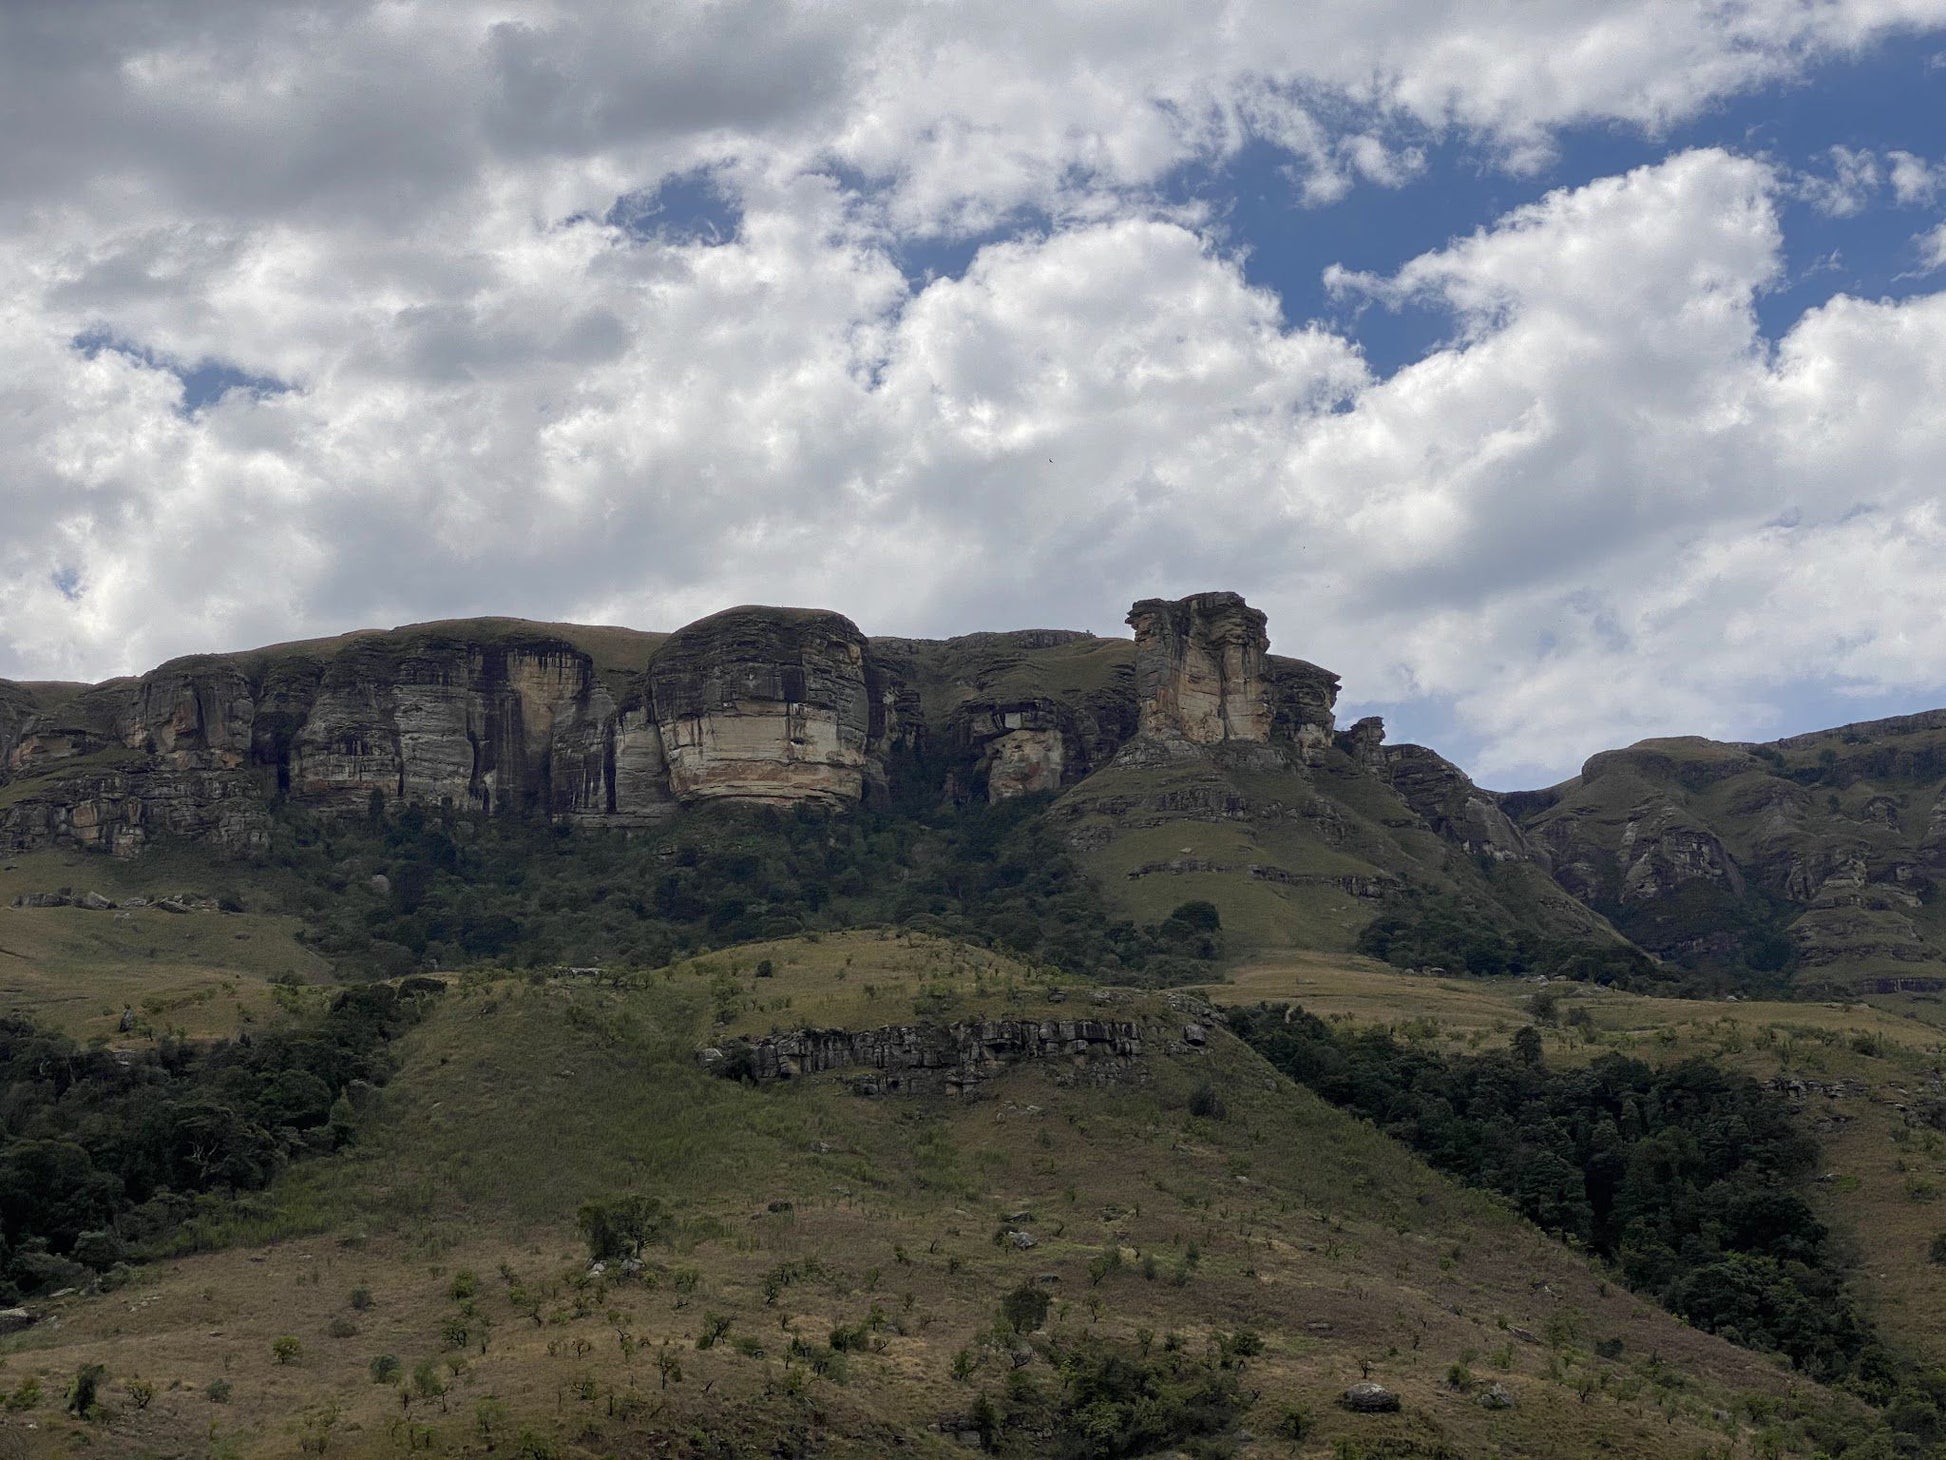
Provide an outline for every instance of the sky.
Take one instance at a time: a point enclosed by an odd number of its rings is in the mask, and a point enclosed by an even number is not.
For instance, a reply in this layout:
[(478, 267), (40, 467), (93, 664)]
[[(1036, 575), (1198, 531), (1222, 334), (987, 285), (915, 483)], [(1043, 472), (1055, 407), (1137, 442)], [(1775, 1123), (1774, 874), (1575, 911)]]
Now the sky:
[(1754, 740), (1946, 703), (1946, 0), (1426, 0), (851, 3), (100, 3), (0, 6), (0, 676), (97, 680), (189, 653), (476, 613), (670, 628), (740, 601), (835, 607), (873, 635), (1057, 626), (1119, 635), (1131, 600), (1232, 588), (1269, 613), (1272, 647), (1341, 674), (1340, 721), (1370, 712), (1500, 788), (1553, 783), (1597, 750), (1663, 734)]

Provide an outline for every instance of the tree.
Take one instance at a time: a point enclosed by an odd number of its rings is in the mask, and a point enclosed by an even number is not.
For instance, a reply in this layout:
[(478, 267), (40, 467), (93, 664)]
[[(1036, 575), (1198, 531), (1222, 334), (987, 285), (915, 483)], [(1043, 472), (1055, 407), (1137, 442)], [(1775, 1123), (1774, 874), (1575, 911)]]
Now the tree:
[(583, 1205), (578, 1212), (578, 1224), (588, 1244), (591, 1260), (602, 1261), (640, 1257), (645, 1247), (664, 1238), (671, 1221), (660, 1199), (633, 1193), (605, 1202), (591, 1202)]

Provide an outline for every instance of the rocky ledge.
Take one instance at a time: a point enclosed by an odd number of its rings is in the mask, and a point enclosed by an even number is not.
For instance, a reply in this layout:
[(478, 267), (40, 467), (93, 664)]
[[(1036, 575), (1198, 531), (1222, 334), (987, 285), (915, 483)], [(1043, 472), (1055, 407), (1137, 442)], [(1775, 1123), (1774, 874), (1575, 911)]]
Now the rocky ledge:
[[(836, 1070), (858, 1070), (851, 1084), (859, 1093), (873, 1095), (940, 1093), (950, 1097), (972, 1096), (983, 1082), (1012, 1067), (1027, 1062), (1060, 1062), (1064, 1077), (1111, 1082), (1129, 1077), (1158, 1038), (1171, 1043), (1174, 1031), (1147, 1031), (1135, 1021), (1086, 1019), (1062, 1020), (1003, 1019), (940, 1025), (899, 1025), (861, 1031), (805, 1029), (751, 1040), (734, 1039), (701, 1052), (703, 1066), (717, 1075), (768, 1084)], [(1179, 1032), (1182, 1047), (1201, 1048), (1207, 1037), (1201, 1024), (1185, 1024)]]

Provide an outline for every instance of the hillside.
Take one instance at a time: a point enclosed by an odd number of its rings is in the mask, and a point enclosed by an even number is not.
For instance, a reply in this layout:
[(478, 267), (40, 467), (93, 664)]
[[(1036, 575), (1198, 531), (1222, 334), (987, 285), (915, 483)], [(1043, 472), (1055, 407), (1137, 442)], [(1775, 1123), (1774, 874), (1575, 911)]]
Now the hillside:
[(1560, 884), (1654, 954), (1717, 969), (1747, 985), (1939, 990), (1946, 972), (1946, 923), (1934, 897), (1946, 854), (1946, 714), (1934, 713), (1836, 728), (1761, 745), (1683, 739), (1651, 741), (1591, 758), (1580, 776), (1551, 790), (1501, 798), (1534, 845), (1545, 851)]
[[(1432, 1175), (1384, 1137), (1290, 1085), (1181, 999), (1075, 988), (983, 951), (903, 935), (858, 935), (748, 946), (616, 988), (556, 979), (462, 980), (402, 1042), (399, 1068), (346, 1151), (297, 1166), (235, 1220), (185, 1233), (185, 1253), (105, 1298), (57, 1300), (48, 1321), (7, 1342), (0, 1380), (16, 1394), (39, 1387), (26, 1454), (82, 1445), (128, 1454), (404, 1453), (647, 1454), (965, 1452), (958, 1435), (990, 1424), (1003, 1453), (1080, 1443), (1053, 1403), (1079, 1355), (1114, 1355), (1126, 1383), (1144, 1367), (1204, 1386), (1209, 1433), (1179, 1432), (1211, 1454), (1680, 1455), (1765, 1434), (1799, 1454), (1823, 1400), (1758, 1357), (1680, 1327), (1488, 1201)], [(1140, 1054), (990, 1064), (967, 1096), (855, 1094), (856, 1069), (754, 1087), (708, 1073), (696, 1056), (706, 1043), (806, 1022), (868, 1028), (979, 1017), (1130, 1021), (1142, 1030)], [(590, 1271), (576, 1210), (632, 1192), (654, 1195), (670, 1219), (638, 1278)], [(60, 1416), (56, 1395), (91, 1363), (102, 1364), (103, 1413), (85, 1424)], [(1367, 1371), (1403, 1399), (1396, 1415), (1354, 1415), (1333, 1401)], [(995, 1334), (1002, 1297), (1020, 1287), (1049, 1296), (1046, 1316)]]

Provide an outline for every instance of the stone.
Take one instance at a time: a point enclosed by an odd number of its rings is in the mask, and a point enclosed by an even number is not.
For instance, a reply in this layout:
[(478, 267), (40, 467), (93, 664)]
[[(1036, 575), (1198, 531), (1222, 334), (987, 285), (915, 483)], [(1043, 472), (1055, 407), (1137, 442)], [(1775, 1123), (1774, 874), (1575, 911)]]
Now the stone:
[(1031, 1233), (1021, 1230), (1011, 1230), (1006, 1233), (1006, 1240), (1015, 1248), (1022, 1251), (1029, 1250), (1038, 1245), (1038, 1239)]
[(1381, 1413), (1396, 1412), (1401, 1409), (1401, 1402), (1397, 1395), (1380, 1384), (1370, 1381), (1361, 1381), (1348, 1387), (1338, 1401), (1343, 1408), (1355, 1413)]
[(891, 1026), (869, 1030), (802, 1030), (759, 1038), (727, 1040), (714, 1048), (718, 1058), (702, 1062), (711, 1073), (763, 1084), (836, 1070), (860, 1070), (850, 1081), (855, 1092), (871, 1095), (934, 1093), (968, 1098), (991, 1076), (1010, 1065), (1032, 1061), (1058, 1061), (1093, 1080), (1111, 1082), (1125, 1077), (1143, 1058), (1147, 1042), (1140, 1025), (1132, 1021), (1001, 1019), (938, 1025)]
[(17, 1333), (31, 1326), (35, 1321), (33, 1314), (24, 1307), (0, 1308), (0, 1336)]
[(1509, 1391), (1499, 1382), (1487, 1384), (1480, 1392), (1476, 1402), (1483, 1408), (1494, 1410), (1503, 1410), (1515, 1407), (1515, 1400)]
[(829, 611), (742, 607), (723, 611), (677, 631), (657, 650), (648, 670), (650, 698), (669, 770), (669, 788), (679, 803), (718, 799), (778, 803), (821, 802), (835, 806), (856, 805), (864, 796), (871, 712), (865, 673), (865, 638), (848, 618)]
[(76, 905), (86, 909), (98, 911), (114, 910), (116, 904), (104, 895), (94, 891), (85, 892), (76, 902)]
[(1268, 648), (1265, 616), (1233, 592), (1212, 592), (1173, 601), (1152, 599), (1136, 602), (1127, 617), (1136, 639), (1136, 687), (1141, 734), (1205, 746), (1230, 741), (1262, 743), (1269, 740), (1272, 718), (1264, 677), (1264, 663)]

